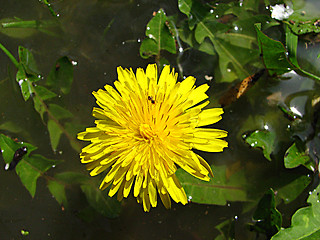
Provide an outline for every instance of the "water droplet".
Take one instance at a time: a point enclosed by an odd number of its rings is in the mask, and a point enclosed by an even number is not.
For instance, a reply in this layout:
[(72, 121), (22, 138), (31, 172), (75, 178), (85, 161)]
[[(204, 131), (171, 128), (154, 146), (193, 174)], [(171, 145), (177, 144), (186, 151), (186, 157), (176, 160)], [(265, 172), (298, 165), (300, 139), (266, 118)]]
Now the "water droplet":
[(140, 37), (139, 39), (138, 37), (137, 42), (140, 43), (141, 41)]
[(228, 67), (227, 72), (231, 72), (231, 68), (230, 70)]
[(10, 164), (8, 163), (6, 164), (4, 169), (7, 171), (9, 168)]
[(61, 149), (58, 153), (61, 155), (63, 152)]
[(232, 205), (229, 203), (226, 205), (229, 207)]
[(236, 216), (235, 214), (234, 219), (237, 220), (238, 218), (237, 214)]
[(181, 47), (180, 46), (178, 50), (180, 53), (183, 52), (183, 48)]
[(140, 4), (137, 4), (137, 7), (140, 7)]
[(52, 168), (55, 168), (56, 166), (57, 165), (52, 165)]
[(266, 123), (264, 126), (265, 131), (266, 130), (270, 129), (269, 128), (269, 127)]
[(251, 147), (254, 147), (256, 145), (253, 143), (251, 143)]
[(57, 17), (60, 17), (60, 14), (56, 14)]
[(122, 44), (123, 45), (126, 43), (123, 41)]
[(313, 192), (309, 191), (309, 195), (313, 194), (311, 193)]
[(24, 81), (22, 78), (21, 80), (18, 81), (20, 82), (18, 82), (20, 86), (21, 86)]
[(150, 27), (147, 27), (147, 30), (150, 30)]
[(210, 13), (213, 13), (215, 11), (212, 9), (211, 8)]
[(188, 197), (188, 201), (189, 203), (192, 199), (192, 196), (189, 195)]
[(71, 61), (71, 62), (73, 66), (77, 66), (78, 64), (78, 62), (76, 61)]
[(239, 29), (238, 26), (235, 26), (234, 29), (236, 31), (240, 30)]
[(214, 16), (217, 18), (219, 18), (219, 15)]

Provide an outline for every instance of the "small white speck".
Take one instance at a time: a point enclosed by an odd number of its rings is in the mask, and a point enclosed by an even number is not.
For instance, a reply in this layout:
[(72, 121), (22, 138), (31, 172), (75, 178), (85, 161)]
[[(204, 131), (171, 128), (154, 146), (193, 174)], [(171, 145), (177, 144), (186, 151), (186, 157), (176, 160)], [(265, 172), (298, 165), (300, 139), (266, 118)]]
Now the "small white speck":
[(264, 127), (265, 130), (268, 130), (269, 128), (269, 126), (265, 124)]
[(137, 7), (140, 7), (140, 4), (137, 4)]
[(210, 13), (213, 13), (215, 11), (212, 9), (211, 8)]
[(238, 218), (237, 214), (235, 217), (234, 215), (234, 219), (237, 220)]
[(181, 47), (180, 46), (178, 50), (180, 53), (183, 52), (183, 48)]
[(313, 192), (309, 191), (309, 195), (313, 194), (311, 193)]
[(254, 147), (256, 145), (253, 143), (251, 143), (251, 147)]
[(5, 167), (6, 172), (9, 168), (10, 164), (8, 162), (5, 166)]
[(106, 77), (107, 73), (106, 72), (103, 73)]
[(294, 114), (300, 116), (298, 117), (302, 117), (302, 115), (300, 111), (294, 106), (290, 107), (290, 109)]
[(147, 27), (147, 30), (150, 30), (150, 27)]
[(71, 62), (73, 66), (77, 66), (78, 64), (78, 62), (76, 61), (71, 61)]
[(52, 165), (52, 168), (55, 168), (56, 166), (57, 165)]
[(61, 155), (63, 152), (61, 149), (58, 153)]
[(236, 31), (240, 30), (239, 29), (238, 26), (235, 26), (234, 29)]
[(188, 201), (190, 202), (192, 200), (192, 196), (188, 196)]
[(21, 86), (24, 81), (22, 78), (21, 80), (18, 81), (20, 82), (18, 82), (20, 86)]
[(140, 43), (141, 41), (140, 37), (139, 39), (138, 37), (137, 42)]
[(219, 18), (219, 15), (214, 16), (217, 18)]
[(56, 14), (57, 17), (61, 16), (59, 15), (61, 14)]
[(231, 69), (227, 69), (227, 72), (231, 72)]
[(122, 44), (123, 45), (126, 43), (123, 41)]

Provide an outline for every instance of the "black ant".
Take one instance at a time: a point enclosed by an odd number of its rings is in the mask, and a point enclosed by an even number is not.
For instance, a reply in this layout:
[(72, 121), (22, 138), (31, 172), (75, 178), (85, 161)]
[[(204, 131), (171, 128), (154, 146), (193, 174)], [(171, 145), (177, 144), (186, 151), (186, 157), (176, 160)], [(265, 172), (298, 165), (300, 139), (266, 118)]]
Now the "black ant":
[(148, 100), (150, 100), (152, 104), (155, 104), (155, 100), (150, 96), (148, 96)]

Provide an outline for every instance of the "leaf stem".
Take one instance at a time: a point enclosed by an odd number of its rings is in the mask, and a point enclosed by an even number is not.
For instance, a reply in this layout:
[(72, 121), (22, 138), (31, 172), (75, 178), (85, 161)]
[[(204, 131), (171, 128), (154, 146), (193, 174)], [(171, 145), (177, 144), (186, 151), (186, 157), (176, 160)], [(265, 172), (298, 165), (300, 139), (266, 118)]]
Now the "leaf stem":
[(19, 63), (13, 55), (0, 43), (0, 49), (4, 50), (3, 51), (9, 58), (16, 67), (17, 68), (19, 67)]

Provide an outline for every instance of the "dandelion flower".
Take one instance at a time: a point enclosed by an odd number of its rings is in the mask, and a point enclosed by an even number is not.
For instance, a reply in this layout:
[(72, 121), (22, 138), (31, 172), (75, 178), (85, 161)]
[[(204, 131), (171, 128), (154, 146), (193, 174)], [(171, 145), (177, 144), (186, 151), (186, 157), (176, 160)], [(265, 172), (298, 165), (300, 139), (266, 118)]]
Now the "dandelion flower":
[(135, 75), (132, 69), (124, 69), (118, 66), (118, 80), (114, 82), (115, 88), (107, 84), (104, 90), (100, 89), (93, 93), (100, 108), (93, 108), (93, 115), (96, 119), (95, 125), (78, 134), (78, 139), (92, 142), (88, 146), (84, 147), (80, 155), (82, 163), (86, 164), (91, 176), (97, 175), (109, 169), (100, 186), (102, 190), (111, 185), (108, 195), (111, 197), (116, 194), (119, 201), (127, 197), (132, 189), (137, 201), (143, 204), (144, 211), (149, 211), (151, 206), (156, 207), (159, 195), (166, 209), (171, 207), (171, 198), (178, 203), (187, 204), (186, 194), (175, 174), (178, 166), (199, 179), (209, 181), (209, 174), (213, 176), (211, 168), (203, 158), (192, 151), (194, 149), (210, 152), (220, 152), (229, 144), (221, 138), (227, 137), (227, 132), (223, 130), (200, 127), (215, 123), (221, 119), (222, 108), (202, 109), (209, 104), (206, 93), (209, 86), (205, 84), (195, 88), (195, 77), (189, 76), (181, 82), (177, 82), (177, 74), (170, 70), (170, 66), (165, 66), (159, 78), (156, 64), (150, 64), (145, 71), (138, 67)]

